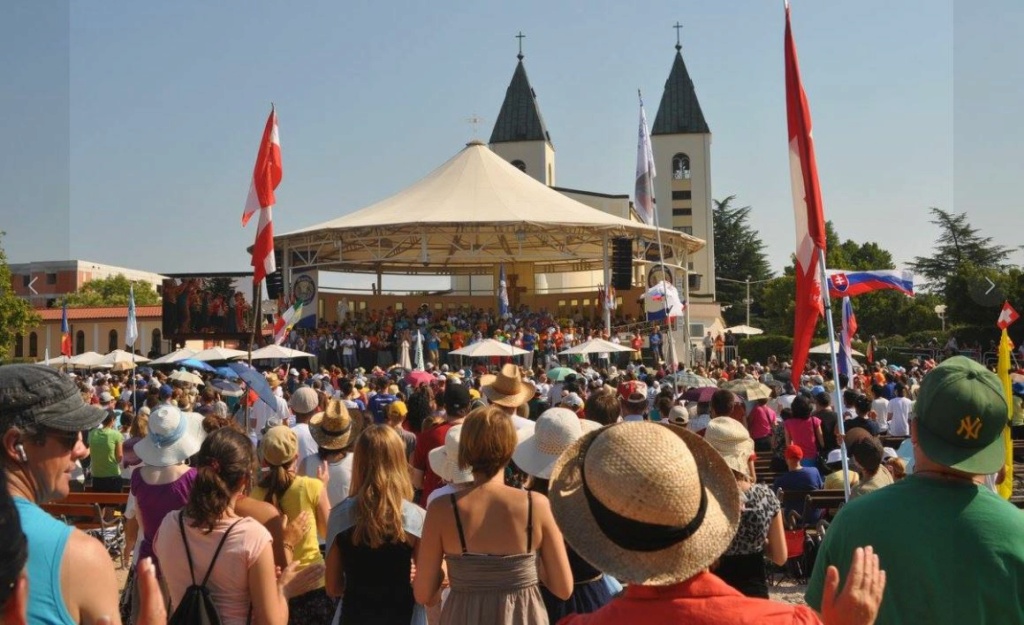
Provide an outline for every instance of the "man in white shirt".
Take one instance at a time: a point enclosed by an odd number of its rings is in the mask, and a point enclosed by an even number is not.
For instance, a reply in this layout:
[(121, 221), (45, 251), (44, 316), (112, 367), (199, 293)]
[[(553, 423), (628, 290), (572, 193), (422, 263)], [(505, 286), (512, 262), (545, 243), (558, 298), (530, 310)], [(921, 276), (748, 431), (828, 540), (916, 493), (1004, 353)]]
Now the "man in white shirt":
[(880, 434), (885, 434), (888, 430), (888, 408), (889, 402), (884, 396), (884, 387), (878, 384), (875, 384), (871, 386), (873, 398), (871, 408), (875, 415), (876, 420), (879, 426)]
[[(287, 424), (290, 419), (290, 411), (287, 403), (279, 393), (275, 392), (275, 405), (271, 406), (259, 398), (249, 410), (250, 434), (255, 442), (262, 438), (262, 432), (269, 420), (274, 419), (279, 424)], [(279, 391), (280, 381), (276, 374), (272, 373), (268, 375), (268, 382), (274, 391)]]
[(913, 403), (905, 397), (905, 387), (901, 384), (896, 384), (895, 391), (896, 396), (888, 403), (887, 415), (889, 436), (909, 436), (909, 421)]
[(319, 396), (316, 390), (308, 386), (302, 386), (296, 390), (295, 394), (290, 399), (288, 405), (295, 416), (296, 423), (291, 429), (295, 433), (298, 444), (298, 451), (299, 467), (308, 456), (317, 452), (319, 447), (311, 435), (308, 423), (313, 416), (319, 412)]

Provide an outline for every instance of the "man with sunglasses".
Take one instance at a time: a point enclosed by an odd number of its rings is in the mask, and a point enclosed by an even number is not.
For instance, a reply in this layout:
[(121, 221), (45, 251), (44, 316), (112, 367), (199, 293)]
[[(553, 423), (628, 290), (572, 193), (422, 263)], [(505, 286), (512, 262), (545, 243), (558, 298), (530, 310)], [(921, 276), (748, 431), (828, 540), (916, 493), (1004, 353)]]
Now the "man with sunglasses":
[(34, 624), (57, 625), (93, 624), (106, 615), (112, 617), (114, 625), (118, 622), (118, 587), (112, 561), (100, 541), (51, 517), (39, 505), (65, 498), (69, 492), (69, 481), (76, 462), (88, 454), (80, 434), (97, 426), (107, 414), (105, 410), (86, 404), (74, 383), (66, 376), (48, 367), (35, 365), (8, 365), (0, 367), (0, 462), (7, 481), (7, 490), (14, 499), (29, 546), (27, 569), (29, 584), (28, 621)]

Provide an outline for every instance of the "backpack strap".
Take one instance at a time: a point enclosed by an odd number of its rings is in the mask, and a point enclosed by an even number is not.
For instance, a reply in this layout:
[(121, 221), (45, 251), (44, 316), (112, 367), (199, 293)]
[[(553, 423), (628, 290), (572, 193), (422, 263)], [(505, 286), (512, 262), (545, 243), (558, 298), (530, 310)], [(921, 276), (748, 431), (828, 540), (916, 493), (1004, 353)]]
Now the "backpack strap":
[(239, 519), (230, 526), (229, 527), (220, 541), (211, 560), (210, 565), (202, 582), (201, 586), (205, 587), (208, 581), (213, 569), (220, 552), (230, 533), (238, 523), (240, 523), (245, 517)]
[(184, 520), (183, 522), (184, 512), (180, 510), (179, 517), (179, 526), (188, 561), (190, 575), (193, 587), (195, 584), (193, 562), (184, 528)]

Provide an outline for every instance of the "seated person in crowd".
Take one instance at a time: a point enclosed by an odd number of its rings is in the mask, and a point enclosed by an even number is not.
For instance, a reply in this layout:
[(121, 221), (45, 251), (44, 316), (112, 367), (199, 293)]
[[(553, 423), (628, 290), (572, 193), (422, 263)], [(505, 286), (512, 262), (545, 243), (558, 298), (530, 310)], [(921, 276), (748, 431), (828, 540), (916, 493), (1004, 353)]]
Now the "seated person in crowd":
[(846, 436), (847, 448), (851, 456), (856, 462), (860, 470), (861, 478), (856, 487), (851, 488), (851, 499), (863, 495), (894, 483), (892, 475), (882, 467), (883, 448), (878, 438), (869, 434), (864, 429), (857, 429)]
[[(773, 483), (773, 489), (781, 489), (785, 492), (808, 492), (822, 489), (825, 484), (817, 468), (813, 467), (802, 466), (803, 452), (800, 446), (792, 444), (785, 449), (784, 456), (788, 467), (788, 471), (776, 477)], [(803, 505), (792, 502), (788, 502), (783, 509), (783, 518), (788, 519), (791, 512), (795, 511), (799, 514), (804, 514)], [(805, 523), (815, 523), (817, 519), (804, 519)]]

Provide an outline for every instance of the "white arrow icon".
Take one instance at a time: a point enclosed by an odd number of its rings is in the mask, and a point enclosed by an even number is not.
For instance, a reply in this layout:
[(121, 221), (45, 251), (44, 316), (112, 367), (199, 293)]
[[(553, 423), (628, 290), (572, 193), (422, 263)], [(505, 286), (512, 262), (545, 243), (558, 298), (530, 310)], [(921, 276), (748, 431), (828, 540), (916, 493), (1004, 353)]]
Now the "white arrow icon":
[(32, 277), (27, 285), (32, 294), (38, 294), (38, 293), (33, 287), (34, 282), (37, 280), (37, 277)]
[(988, 295), (995, 288), (995, 284), (987, 277), (985, 279), (990, 285), (989, 289), (986, 290), (985, 295)]

